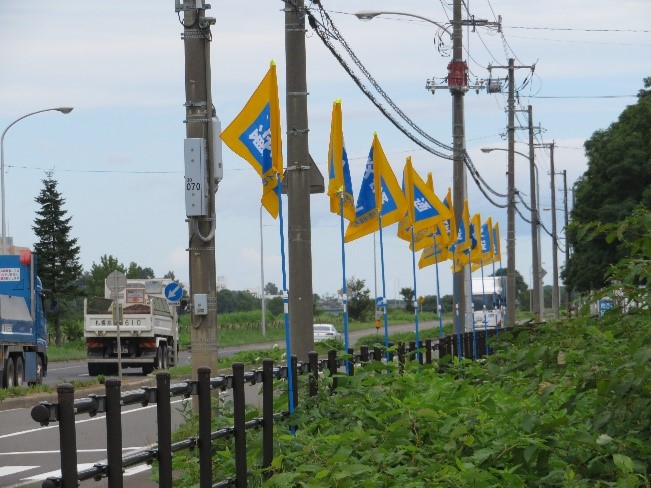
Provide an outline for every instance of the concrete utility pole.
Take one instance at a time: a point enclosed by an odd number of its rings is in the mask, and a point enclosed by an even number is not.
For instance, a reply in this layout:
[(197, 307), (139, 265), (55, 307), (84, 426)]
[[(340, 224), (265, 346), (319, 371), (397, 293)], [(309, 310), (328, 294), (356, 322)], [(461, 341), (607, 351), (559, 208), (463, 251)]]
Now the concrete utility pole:
[(303, 0), (285, 0), (286, 100), (287, 122), (287, 168), (283, 185), (287, 189), (288, 201), (288, 228), (289, 280), (288, 295), (292, 354), (297, 356), (299, 361), (307, 361), (309, 352), (314, 349), (313, 328), (313, 303), (310, 204), (310, 192), (323, 192), (323, 179), (311, 159), (308, 146), (308, 130), (305, 31), (305, 9)]
[[(215, 194), (216, 190), (215, 167), (215, 137), (213, 123), (214, 111), (211, 94), (210, 42), (211, 38), (210, 26), (215, 20), (205, 16), (205, 8), (210, 8), (201, 0), (176, 0), (177, 12), (183, 11), (184, 25), (186, 117), (186, 192), (188, 173), (188, 152), (190, 147), (192, 153), (205, 151), (208, 156), (203, 158), (201, 164), (205, 164), (205, 178), (202, 183), (201, 198), (206, 210), (195, 212), (189, 212), (187, 206), (188, 197), (186, 193), (186, 211), (189, 230), (189, 260), (190, 288), (192, 308), (191, 320), (192, 370), (193, 378), (197, 377), (198, 367), (208, 367), (214, 370), (217, 364), (216, 318), (215, 216)], [(189, 146), (187, 141), (193, 142), (199, 146)]]
[(528, 112), (529, 148), (530, 172), (530, 192), (531, 196), (530, 200), (531, 214), (532, 260), (532, 288), (531, 293), (533, 298), (532, 300), (534, 320), (540, 321), (542, 318), (542, 310), (540, 300), (540, 258), (538, 246), (538, 234), (539, 218), (538, 214), (537, 201), (535, 165), (534, 131), (532, 111), (532, 106), (528, 105)]
[[(453, 130), (453, 199), (456, 222), (461, 222), (465, 200), (468, 198), (466, 171), (464, 161), (465, 143), (464, 96), (467, 89), (467, 67), (463, 59), (462, 26), (462, 0), (454, 0), (453, 7), (453, 32), (452, 36), (453, 50), (453, 58), (449, 66), (448, 83), (452, 97), (453, 116), (452, 120)], [(472, 302), (470, 293), (471, 287), (471, 271), (470, 266), (466, 264), (461, 271), (455, 273), (454, 278), (456, 285), (456, 295), (458, 299), (462, 330), (468, 330), (472, 321)]]
[[(492, 66), (488, 69), (497, 68), (508, 68), (509, 89), (508, 98), (508, 124), (507, 128), (508, 148), (508, 168), (507, 183), (508, 187), (507, 196), (507, 283), (506, 297), (507, 317), (507, 326), (511, 327), (515, 326), (516, 303), (515, 276), (515, 186), (514, 168), (515, 152), (515, 142), (514, 138), (515, 130), (515, 68), (522, 68), (533, 69), (535, 66), (515, 66), (513, 58), (510, 58), (508, 66)], [(530, 155), (531, 162), (533, 160)]]
[(553, 279), (552, 302), (553, 315), (555, 319), (560, 317), (559, 309), (560, 299), (559, 285), (558, 264), (558, 239), (556, 217), (556, 199), (554, 159), (554, 142), (552, 142), (550, 146), (550, 161), (551, 183), (551, 201), (552, 223), (553, 257)]
[[(564, 191), (564, 224), (565, 246), (565, 262), (564, 266), (566, 270), (569, 260), (569, 246), (567, 236), (567, 231), (569, 223), (568, 208), (568, 198), (567, 175), (567, 171), (563, 169)], [(570, 302), (571, 296), (570, 292), (569, 287), (566, 287), (566, 305), (569, 316), (570, 308)]]
[(508, 175), (507, 179), (508, 183), (507, 222), (507, 286), (506, 295), (507, 317), (507, 327), (515, 327), (515, 302), (516, 298), (515, 287), (515, 187), (514, 169), (515, 151), (514, 144), (515, 120), (514, 63), (514, 59), (510, 57), (508, 68), (509, 89), (508, 98), (508, 125), (507, 129), (508, 141)]

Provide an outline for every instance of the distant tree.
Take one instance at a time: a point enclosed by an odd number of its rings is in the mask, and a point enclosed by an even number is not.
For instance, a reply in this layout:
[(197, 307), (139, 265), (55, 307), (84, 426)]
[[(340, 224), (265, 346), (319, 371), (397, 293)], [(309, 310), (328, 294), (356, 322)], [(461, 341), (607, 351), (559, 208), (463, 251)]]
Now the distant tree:
[(427, 295), (423, 297), (423, 302), (421, 306), (422, 311), (433, 312), (437, 312), (437, 297), (432, 295)]
[(155, 274), (152, 268), (148, 267), (144, 268), (134, 262), (131, 262), (126, 272), (126, 277), (129, 279), (151, 279), (155, 278)]
[(104, 297), (105, 281), (106, 277), (113, 271), (120, 271), (126, 275), (126, 269), (124, 265), (120, 263), (116, 257), (106, 254), (100, 257), (100, 264), (93, 262), (90, 271), (84, 273), (84, 283), (86, 296), (91, 296)]
[(441, 298), (441, 302), (442, 312), (445, 313), (452, 313), (454, 310), (454, 299), (453, 295), (445, 295)]
[(606, 270), (629, 253), (619, 240), (607, 240), (604, 234), (591, 239), (583, 239), (579, 229), (590, 222), (617, 223), (629, 216), (636, 205), (641, 204), (651, 209), (651, 121), (651, 76), (644, 80), (644, 89), (639, 91), (637, 103), (628, 106), (620, 115), (617, 121), (604, 130), (598, 130), (584, 144), (589, 167), (576, 183), (570, 225), (567, 231), (567, 242), (573, 251), (562, 275), (564, 282), (569, 288), (579, 292), (600, 289), (606, 284)]
[(403, 299), (405, 303), (405, 310), (408, 312), (414, 312), (414, 307), (413, 303), (414, 297), (414, 290), (410, 288), (406, 287), (401, 289), (399, 293)]
[(173, 281), (176, 281), (176, 279), (174, 271), (171, 270), (164, 274), (163, 278), (165, 279), (169, 279)]
[(276, 296), (266, 302), (266, 306), (267, 310), (271, 312), (274, 317), (278, 316), (284, 313), (284, 301), (282, 297)]
[[(528, 286), (525, 281), (522, 275), (516, 270), (515, 271), (516, 297), (517, 306), (522, 309), (529, 310), (529, 299)], [(504, 286), (506, 286), (507, 269), (503, 268), (499, 268), (492, 276), (504, 276)]]
[(44, 288), (51, 292), (52, 307), (47, 314), (54, 319), (55, 341), (57, 345), (61, 345), (62, 339), (60, 319), (66, 310), (65, 303), (77, 297), (80, 293), (78, 282), (82, 275), (82, 267), (79, 262), (79, 253), (80, 249), (77, 243), (77, 239), (70, 236), (72, 217), (66, 217), (67, 211), (63, 208), (65, 200), (57, 189), (57, 182), (52, 176), (52, 172), (47, 172), (43, 181), (44, 187), (35, 199), (40, 206), (32, 227), (38, 240), (34, 245), (34, 251), (38, 258), (38, 273)]
[(264, 288), (265, 294), (275, 296), (280, 294), (280, 292), (278, 288), (274, 283), (270, 282), (268, 282), (265, 286)]
[(374, 302), (370, 295), (370, 290), (366, 288), (365, 281), (351, 277), (347, 283), (348, 307), (348, 314), (351, 319), (361, 321), (367, 320), (371, 317), (373, 310)]

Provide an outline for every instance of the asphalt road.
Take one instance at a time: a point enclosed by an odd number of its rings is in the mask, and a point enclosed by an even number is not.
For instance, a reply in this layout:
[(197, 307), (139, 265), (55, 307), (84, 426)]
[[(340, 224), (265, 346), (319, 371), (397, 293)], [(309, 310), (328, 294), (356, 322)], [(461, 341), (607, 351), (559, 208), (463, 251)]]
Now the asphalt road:
[[(70, 382), (76, 380), (89, 379), (86, 360), (68, 361), (51, 363), (48, 368), (48, 374), (44, 379), (44, 384), (54, 386), (63, 382)], [(275, 345), (284, 348), (284, 341), (280, 341), (218, 348), (218, 355), (222, 357), (230, 356), (240, 351), (251, 350), (270, 349)], [(360, 337), (375, 333), (378, 335), (378, 342), (384, 343), (384, 329), (377, 330), (373, 329), (349, 332), (349, 343), (354, 344)], [(427, 337), (433, 338), (438, 337), (438, 321), (424, 321), (419, 323), (419, 330), (435, 329)], [(144, 376), (140, 368), (126, 368), (123, 373), (125, 379), (140, 378)], [(394, 325), (389, 327), (391, 333), (410, 331), (415, 327), (413, 323)], [(179, 365), (190, 364), (190, 352), (179, 352)], [(426, 338), (421, 332), (421, 338)]]
[[(60, 461), (58, 425), (40, 426), (31, 419), (31, 408), (42, 399), (26, 397), (19, 408), (11, 408), (12, 402), (8, 401), (0, 402), (0, 487), (37, 487), (49, 476), (59, 476)], [(156, 420), (155, 405), (125, 407), (122, 414), (123, 456), (156, 443)], [(104, 461), (106, 456), (106, 427), (103, 413), (93, 417), (83, 414), (76, 417), (77, 444), (79, 469)], [(87, 364), (84, 360), (51, 363), (45, 383), (50, 385), (88, 378)], [(151, 474), (149, 465), (131, 468), (125, 472), (125, 487), (149, 488), (157, 485), (148, 479)], [(140, 369), (126, 369), (123, 379), (123, 391), (137, 388), (145, 382), (154, 380), (144, 377)], [(272, 348), (274, 342), (225, 348), (219, 348), (219, 355), (226, 356), (245, 350)], [(438, 337), (438, 322), (421, 322), (422, 337)], [(173, 431), (182, 423), (182, 400), (173, 399)], [(246, 402), (254, 403), (259, 401), (258, 386), (247, 385)], [(352, 345), (360, 337), (372, 333), (375, 329), (351, 332), (349, 338)], [(413, 324), (390, 326), (390, 332), (408, 331), (413, 330)], [(99, 482), (87, 481), (82, 483), (81, 487), (106, 487), (106, 478)], [(186, 352), (179, 355), (179, 364), (189, 364), (191, 356)], [(378, 342), (384, 342), (383, 330), (378, 330)], [(435, 329), (429, 334), (424, 331), (429, 328)]]

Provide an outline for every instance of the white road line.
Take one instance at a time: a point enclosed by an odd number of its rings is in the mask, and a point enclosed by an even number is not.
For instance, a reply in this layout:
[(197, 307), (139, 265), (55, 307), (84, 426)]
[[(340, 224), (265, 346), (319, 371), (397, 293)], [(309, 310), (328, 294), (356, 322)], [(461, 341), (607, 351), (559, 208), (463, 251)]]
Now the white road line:
[[(0, 435), (0, 440), (5, 438), (9, 438), (31, 433), (52, 429), (58, 428), (58, 423), (54, 423), (53, 425), (46, 426), (8, 434)], [(105, 416), (102, 414), (97, 416), (86, 419), (76, 420), (74, 424), (78, 424), (100, 420), (104, 420)], [(136, 409), (126, 410), (122, 411), (122, 415), (136, 412), (156, 407), (156, 404), (151, 404), (144, 407), (134, 408)], [(178, 399), (170, 402), (170, 404), (174, 404), (182, 402), (187, 399)]]
[[(0, 456), (8, 456), (17, 455), (26, 456), (36, 454), (60, 454), (61, 450), (45, 450), (41, 451), (35, 451), (13, 452), (6, 452), (0, 453)], [(77, 452), (80, 453), (88, 453), (101, 452), (105, 453), (107, 449), (78, 449)], [(139, 447), (126, 447), (121, 450), (124, 452), (136, 451), (150, 447), (148, 446), (143, 446)]]
[[(38, 474), (31, 477), (21, 479), (21, 481), (32, 482), (45, 480), (50, 477), (61, 477), (61, 470), (56, 470), (45, 473)], [(123, 476), (126, 477), (134, 475), (151, 469), (153, 468), (149, 465), (145, 463), (144, 464), (131, 467), (125, 470)], [(86, 469), (93, 467), (96, 463), (85, 463), (77, 465), (77, 471), (80, 472)], [(18, 472), (29, 469), (38, 468), (38, 466), (24, 466), (22, 470), (14, 472)]]
[(37, 468), (40, 466), (1, 466), (0, 469), (0, 477), (6, 476), (22, 472), (28, 470)]

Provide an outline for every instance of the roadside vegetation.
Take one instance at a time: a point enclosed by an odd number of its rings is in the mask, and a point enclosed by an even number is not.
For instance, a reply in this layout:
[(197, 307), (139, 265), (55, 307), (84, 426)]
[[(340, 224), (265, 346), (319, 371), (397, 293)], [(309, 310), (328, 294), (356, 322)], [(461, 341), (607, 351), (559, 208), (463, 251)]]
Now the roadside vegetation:
[[(516, 336), (507, 330), (493, 340), (494, 355), (478, 361), (445, 358), (431, 366), (410, 362), (402, 375), (393, 364), (371, 364), (356, 368), (354, 376), (337, 375), (337, 387), (326, 370), (317, 397), (307, 397), (306, 377), (299, 377), (301, 398), (293, 417), (275, 424), (275, 455), (269, 473), (260, 470), (260, 432), (247, 432), (249, 465), (252, 474), (249, 486), (279, 487), (296, 486), (324, 487), (437, 486), (514, 487), (651, 487), (651, 315), (649, 297), (651, 270), (651, 213), (641, 206), (619, 224), (590, 224), (578, 233), (585, 239), (603, 238), (627, 248), (628, 255), (607, 270), (608, 286), (588, 299), (580, 317), (527, 326)], [(232, 440), (220, 440), (214, 444), (214, 479), (221, 480), (233, 475)], [(175, 455), (175, 468), (181, 473), (176, 486), (191, 486), (197, 484), (197, 453), (189, 452)], [(588, 315), (589, 303), (604, 297), (614, 298), (614, 308), (599, 317)], [(215, 405), (214, 427), (233, 425), (229, 406)], [(185, 424), (175, 435), (176, 440), (196, 435), (196, 418), (189, 413)], [(275, 407), (286, 408), (286, 391)], [(246, 418), (260, 415), (252, 406)]]

